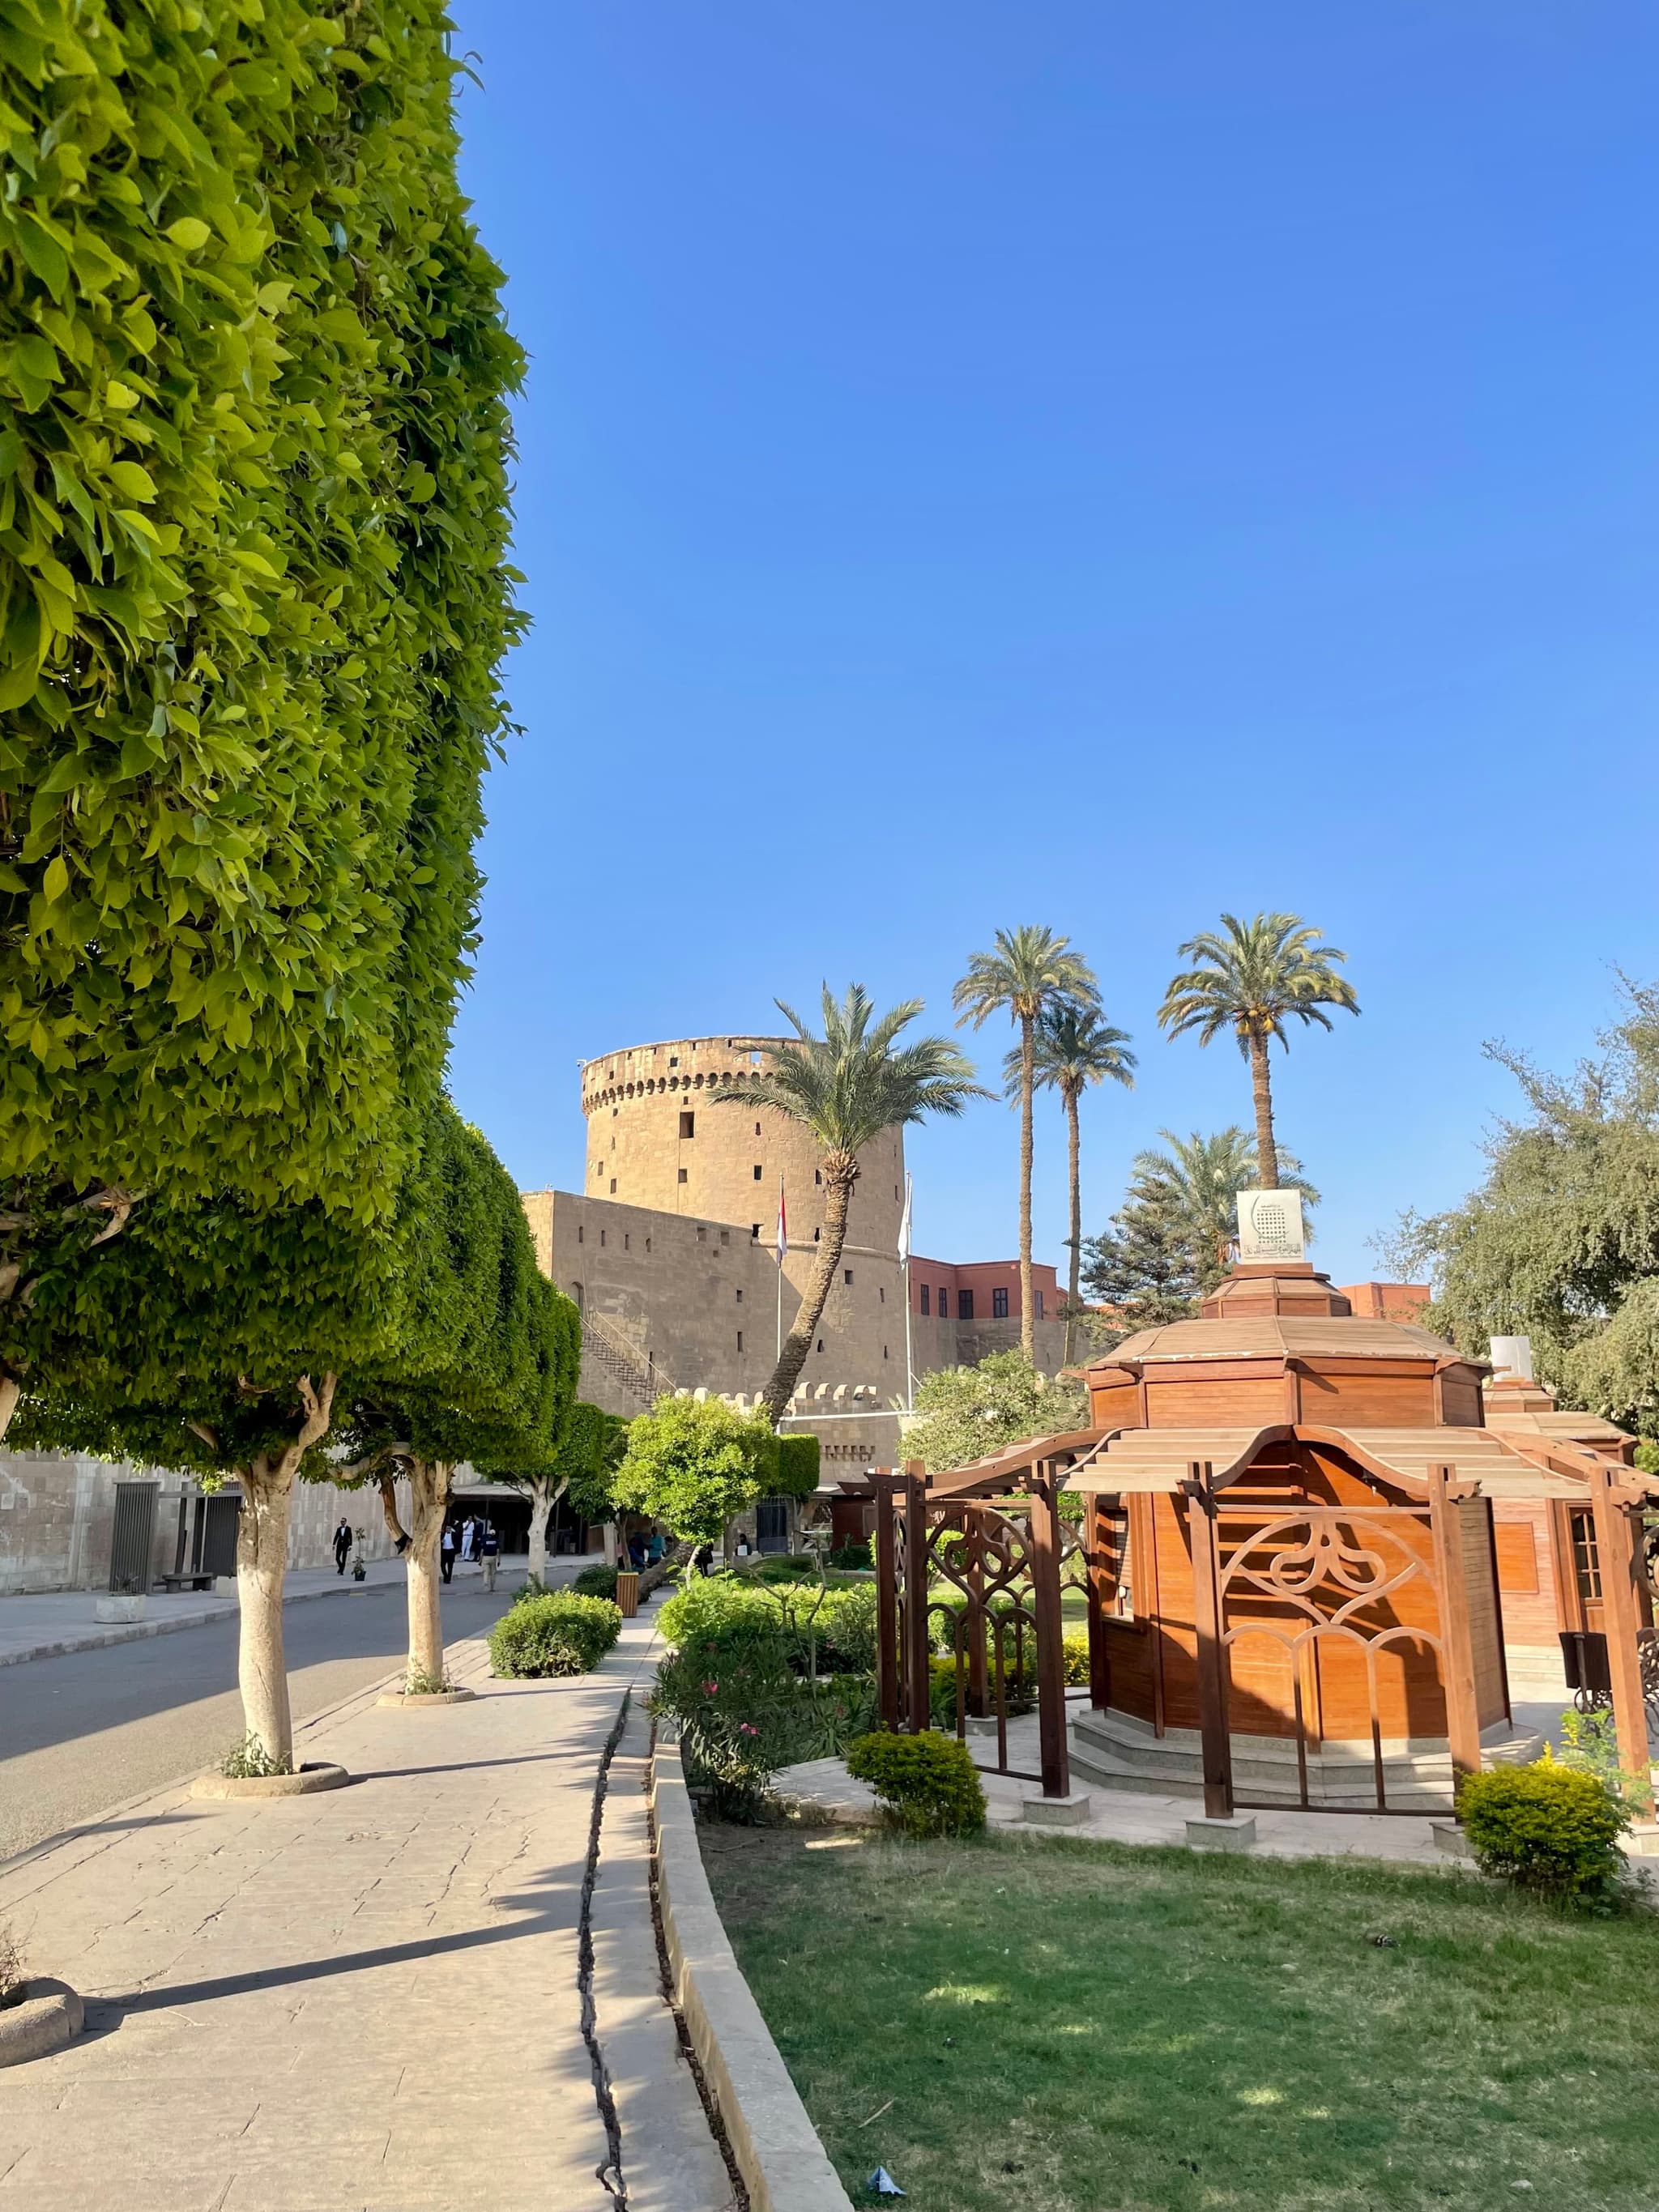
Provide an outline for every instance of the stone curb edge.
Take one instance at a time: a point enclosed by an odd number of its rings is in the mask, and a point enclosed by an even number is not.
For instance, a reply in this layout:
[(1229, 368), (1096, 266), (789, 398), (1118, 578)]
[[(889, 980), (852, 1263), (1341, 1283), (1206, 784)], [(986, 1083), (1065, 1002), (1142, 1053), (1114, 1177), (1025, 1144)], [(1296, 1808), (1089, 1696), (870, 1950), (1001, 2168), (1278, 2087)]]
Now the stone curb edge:
[(753, 2212), (853, 2212), (849, 2198), (812, 2124), (732, 1950), (704, 1870), (678, 1746), (659, 1736), (652, 1758), (648, 1792), (654, 1818), (654, 1855), (663, 1934), (674, 1994), (750, 2198)]
[[(52, 1641), (16, 1651), (0, 1653), (0, 1668), (91, 1650), (96, 1650), (192, 1629), (236, 1616), (240, 1607), (235, 1599), (227, 1599), (219, 1606), (173, 1620), (139, 1623)], [(331, 1587), (284, 1595), (284, 1606), (336, 1596), (342, 1593)], [(372, 1589), (403, 1591), (404, 1583), (389, 1579), (372, 1584)]]

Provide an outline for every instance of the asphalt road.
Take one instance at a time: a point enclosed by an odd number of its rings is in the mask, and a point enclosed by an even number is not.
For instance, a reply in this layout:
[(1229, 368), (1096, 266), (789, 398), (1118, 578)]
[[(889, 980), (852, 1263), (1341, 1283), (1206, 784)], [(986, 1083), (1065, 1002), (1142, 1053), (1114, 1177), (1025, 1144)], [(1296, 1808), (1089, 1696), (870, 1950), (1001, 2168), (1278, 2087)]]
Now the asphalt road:
[[(232, 1616), (197, 1627), (127, 1644), (18, 1663), (0, 1670), (0, 1862), (149, 1790), (164, 1787), (216, 1761), (241, 1735), (241, 1711), (236, 1691), (237, 1620)], [(366, 1686), (397, 1666), (408, 1650), (404, 1587), (399, 1583), (303, 1601), (285, 1609), (285, 1639), (294, 1716), (297, 1722)], [(486, 1629), (506, 1608), (517, 1577), (491, 1595), (459, 1580), (443, 1594), (445, 1640), (453, 1642)]]

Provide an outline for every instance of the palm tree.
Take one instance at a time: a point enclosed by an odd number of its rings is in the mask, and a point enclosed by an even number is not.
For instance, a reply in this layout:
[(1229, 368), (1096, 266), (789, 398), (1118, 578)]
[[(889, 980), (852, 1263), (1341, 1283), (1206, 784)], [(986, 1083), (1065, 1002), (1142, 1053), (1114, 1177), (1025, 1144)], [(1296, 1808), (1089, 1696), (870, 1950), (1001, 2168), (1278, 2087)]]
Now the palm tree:
[(852, 985), (839, 1005), (825, 983), (823, 993), (823, 1036), (816, 1038), (792, 1007), (775, 1001), (799, 1039), (776, 1048), (770, 1069), (721, 1087), (718, 1101), (775, 1109), (809, 1128), (820, 1146), (825, 1211), (819, 1253), (809, 1285), (761, 1401), (775, 1426), (794, 1391), (842, 1261), (852, 1188), (860, 1174), (858, 1153), (886, 1129), (921, 1121), (928, 1113), (957, 1115), (969, 1099), (990, 1095), (973, 1080), (973, 1066), (951, 1040), (932, 1036), (897, 1046), (899, 1034), (923, 1011), (921, 1000), (905, 1001), (877, 1019), (872, 1000), (860, 985)]
[(1019, 1249), (1022, 1350), (1034, 1364), (1033, 1296), (1031, 1277), (1031, 1200), (1036, 1043), (1036, 1026), (1044, 1013), (1061, 1000), (1087, 1010), (1098, 1006), (1097, 983), (1092, 970), (1079, 955), (1068, 951), (1069, 939), (1042, 927), (1024, 927), (1012, 932), (997, 930), (993, 951), (975, 954), (952, 994), (959, 1024), (969, 1021), (977, 1029), (993, 1014), (1006, 1010), (1019, 1028), (1018, 1091), (1021, 1115)]
[[(1035, 1088), (1058, 1090), (1067, 1119), (1069, 1188), (1069, 1273), (1064, 1352), (1066, 1364), (1072, 1360), (1079, 1295), (1081, 1231), (1079, 1099), (1085, 1087), (1109, 1079), (1132, 1089), (1137, 1057), (1128, 1050), (1129, 1033), (1103, 1022), (1096, 1008), (1062, 1001), (1046, 1010), (1038, 1024), (1034, 1042)], [(1024, 1073), (1019, 1048), (1012, 1048), (1005, 1059), (1006, 1095), (1015, 1097)]]
[(1252, 1188), (1283, 1188), (1298, 1190), (1308, 1206), (1317, 1205), (1320, 1195), (1302, 1173), (1298, 1159), (1282, 1149), (1277, 1153), (1271, 1185), (1260, 1175), (1257, 1142), (1237, 1124), (1209, 1136), (1195, 1132), (1183, 1140), (1167, 1129), (1159, 1132), (1168, 1150), (1146, 1149), (1133, 1160), (1125, 1208), (1158, 1224), (1170, 1243), (1187, 1255), (1201, 1296), (1224, 1275), (1237, 1230), (1236, 1202), (1238, 1191)]
[(1172, 1037), (1195, 1029), (1202, 1046), (1229, 1029), (1251, 1066), (1258, 1155), (1264, 1188), (1278, 1188), (1268, 1054), (1269, 1043), (1275, 1038), (1288, 1050), (1285, 1024), (1289, 1016), (1331, 1029), (1327, 1006), (1360, 1012), (1352, 987), (1335, 969), (1346, 962), (1344, 951), (1317, 941), (1318, 933), (1293, 915), (1261, 913), (1248, 924), (1224, 913), (1221, 932), (1203, 932), (1178, 948), (1194, 965), (1170, 980), (1158, 1019)]

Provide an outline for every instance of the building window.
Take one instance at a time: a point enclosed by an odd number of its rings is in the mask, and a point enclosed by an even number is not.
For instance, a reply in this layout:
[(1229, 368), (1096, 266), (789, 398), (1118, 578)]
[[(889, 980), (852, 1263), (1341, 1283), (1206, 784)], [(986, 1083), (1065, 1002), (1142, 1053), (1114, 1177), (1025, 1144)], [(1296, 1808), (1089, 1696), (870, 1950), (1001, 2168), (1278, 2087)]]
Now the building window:
[(737, 1350), (741, 1354), (744, 1350), (744, 1334), (740, 1329), (737, 1333)]
[(738, 1287), (735, 1293), (736, 1303), (742, 1303), (744, 1294), (742, 1287)]
[(690, 1111), (682, 1111), (679, 1115), (679, 1136), (683, 1140), (695, 1138), (695, 1113)]
[(1006, 1287), (999, 1287), (993, 1290), (993, 1318), (1004, 1319), (1008, 1318), (1009, 1304), (1008, 1292)]
[(753, 1166), (753, 1179), (757, 1182), (763, 1180), (763, 1171), (762, 1164), (757, 1164)]
[(968, 1321), (974, 1319), (974, 1304), (972, 1290), (969, 1288), (959, 1288), (957, 1294), (958, 1317), (962, 1320)]
[(884, 1285), (878, 1287), (878, 1301), (884, 1304), (885, 1294), (884, 1290)]
[(609, 1189), (611, 1194), (615, 1194), (617, 1188), (617, 1181), (616, 1177), (610, 1178)]
[(761, 1224), (756, 1223), (751, 1225), (751, 1241), (758, 1241), (761, 1232)]
[(671, 1068), (678, 1067), (679, 1064), (678, 1055), (671, 1055), (668, 1064)]
[(629, 1233), (624, 1232), (624, 1251), (631, 1250), (631, 1237)]
[(1042, 1321), (1045, 1316), (1044, 1292), (1039, 1289), (1034, 1292), (1036, 1318)]
[(817, 1340), (816, 1350), (818, 1354), (823, 1354), (824, 1347), (823, 1340), (820, 1338)]
[(579, 1245), (585, 1242), (585, 1231), (582, 1226), (579, 1225), (577, 1232), (577, 1239)]
[(939, 1318), (949, 1318), (948, 1291), (946, 1286), (940, 1285), (938, 1293), (938, 1313)]
[(678, 1183), (683, 1185), (688, 1182), (688, 1170), (683, 1167), (678, 1170), (677, 1180)]
[(821, 1237), (821, 1228), (815, 1227), (813, 1233), (813, 1240), (815, 1243), (820, 1241)]
[(696, 1238), (698, 1242), (706, 1242), (707, 1233), (706, 1226), (699, 1224), (696, 1229)]
[(599, 1240), (601, 1249), (606, 1246), (606, 1231), (601, 1228)]
[(884, 1362), (889, 1358), (889, 1350), (887, 1346), (884, 1344), (882, 1354)]
[(931, 1309), (930, 1287), (924, 1283), (920, 1288), (920, 1310), (924, 1316), (929, 1316)]
[(722, 1246), (728, 1246), (730, 1240), (729, 1230), (722, 1229), (720, 1233), (720, 1242)]
[(1584, 1602), (1599, 1603), (1603, 1596), (1593, 1511), (1587, 1510), (1574, 1510), (1569, 1514), (1573, 1558), (1579, 1597)]
[(843, 1280), (846, 1285), (852, 1285), (854, 1279), (854, 1273), (851, 1268), (843, 1269)]
[(815, 1185), (821, 1185), (823, 1179), (821, 1170), (815, 1169), (814, 1175)]
[(757, 1120), (754, 1125), (754, 1133), (758, 1136), (763, 1133), (762, 1128), (762, 1125)]
[(652, 1241), (651, 1237), (647, 1236), (645, 1243), (645, 1249), (648, 1255), (652, 1249)]
[(580, 1311), (584, 1310), (584, 1287), (581, 1282), (576, 1281), (571, 1285), (573, 1298)]

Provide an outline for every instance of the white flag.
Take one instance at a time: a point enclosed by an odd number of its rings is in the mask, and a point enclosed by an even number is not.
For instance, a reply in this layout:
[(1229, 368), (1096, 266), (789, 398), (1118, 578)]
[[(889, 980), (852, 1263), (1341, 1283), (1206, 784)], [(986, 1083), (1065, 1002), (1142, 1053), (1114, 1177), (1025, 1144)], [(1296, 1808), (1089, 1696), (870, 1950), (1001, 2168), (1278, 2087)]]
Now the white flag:
[(912, 1177), (906, 1172), (904, 1200), (898, 1240), (898, 1257), (902, 1266), (908, 1266), (910, 1258), (912, 1203)]

